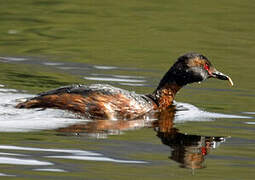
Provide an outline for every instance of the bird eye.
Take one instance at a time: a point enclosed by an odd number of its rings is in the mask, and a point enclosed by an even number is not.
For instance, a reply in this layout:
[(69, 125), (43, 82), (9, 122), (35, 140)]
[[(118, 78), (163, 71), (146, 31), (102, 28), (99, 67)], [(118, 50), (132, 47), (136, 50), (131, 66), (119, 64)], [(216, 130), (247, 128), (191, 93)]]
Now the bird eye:
[(209, 71), (210, 68), (208, 64), (206, 62), (204, 65), (204, 69), (208, 71)]

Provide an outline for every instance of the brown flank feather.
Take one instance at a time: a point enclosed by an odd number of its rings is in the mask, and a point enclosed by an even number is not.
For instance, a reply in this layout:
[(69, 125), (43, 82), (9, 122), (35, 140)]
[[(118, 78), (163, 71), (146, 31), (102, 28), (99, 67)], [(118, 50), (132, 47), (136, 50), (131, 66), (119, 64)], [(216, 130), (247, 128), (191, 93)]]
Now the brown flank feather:
[(89, 118), (96, 119), (115, 119), (119, 117), (126, 119), (132, 119), (137, 117), (142, 114), (146, 113), (149, 110), (137, 104), (130, 105), (131, 100), (121, 94), (116, 94), (106, 95), (98, 93), (93, 93), (88, 96), (83, 96), (79, 94), (69, 93), (64, 93), (62, 94), (57, 94), (41, 96), (34, 98), (23, 103), (18, 104), (16, 107), (19, 108), (56, 108), (65, 110), (69, 110), (73, 112), (79, 113)]

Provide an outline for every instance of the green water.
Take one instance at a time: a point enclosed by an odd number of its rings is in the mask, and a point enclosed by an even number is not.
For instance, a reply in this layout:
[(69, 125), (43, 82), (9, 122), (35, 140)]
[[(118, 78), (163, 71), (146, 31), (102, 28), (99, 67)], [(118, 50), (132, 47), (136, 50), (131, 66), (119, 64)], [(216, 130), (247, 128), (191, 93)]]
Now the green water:
[[(6, 1), (0, 0), (0, 57), (9, 57), (30, 58), (29, 63), (12, 61), (6, 62), (0, 59), (0, 83), (8, 87), (26, 91), (30, 93), (36, 93), (53, 88), (74, 83), (81, 83), (88, 84), (102, 81), (90, 81), (82, 78), (93, 73), (112, 75), (119, 75), (142, 76), (149, 80), (148, 86), (126, 86), (115, 83), (114, 85), (141, 93), (152, 92), (160, 79), (179, 55), (192, 51), (198, 52), (207, 56), (219, 70), (231, 76), (235, 84), (231, 89), (226, 82), (215, 80), (209, 80), (201, 84), (193, 84), (181, 90), (175, 100), (192, 104), (206, 111), (230, 114), (246, 115), (242, 112), (254, 112), (255, 93), (253, 88), (255, 87), (254, 79), (255, 35), (254, 12), (255, 4), (250, 1), (225, 0), (221, 1), (198, 0), (188, 1), (179, 0), (123, 1), (106, 0), (98, 1), (88, 0), (84, 1), (80, 0), (44, 0)], [(189, 122), (176, 125), (180, 132), (203, 136), (218, 136), (231, 137), (218, 148), (211, 151), (206, 160), (206, 168), (198, 169), (193, 172), (188, 168), (180, 168), (180, 164), (170, 159), (170, 148), (162, 144), (152, 128), (143, 128), (131, 131), (126, 131), (120, 135), (111, 135), (106, 139), (97, 139), (84, 136), (78, 136), (68, 133), (64, 135), (53, 130), (47, 131), (20, 133), (0, 133), (0, 144), (7, 145), (42, 148), (80, 149), (94, 151), (106, 154), (112, 157), (150, 162), (146, 164), (128, 164), (60, 159), (53, 159), (54, 163), (69, 172), (54, 172), (32, 171), (29, 166), (25, 166), (0, 164), (0, 173), (12, 174), (17, 175), (17, 179), (131, 179), (254, 179), (255, 155), (255, 125), (243, 123), (247, 121), (254, 121), (254, 119), (217, 119), (211, 122)], [(70, 63), (69, 66), (94, 65), (119, 67), (111, 70), (90, 69), (79, 72), (68, 70), (63, 70), (49, 66), (42, 65), (41, 62), (55, 62)], [(37, 157), (42, 158), (40, 153), (30, 153)]]

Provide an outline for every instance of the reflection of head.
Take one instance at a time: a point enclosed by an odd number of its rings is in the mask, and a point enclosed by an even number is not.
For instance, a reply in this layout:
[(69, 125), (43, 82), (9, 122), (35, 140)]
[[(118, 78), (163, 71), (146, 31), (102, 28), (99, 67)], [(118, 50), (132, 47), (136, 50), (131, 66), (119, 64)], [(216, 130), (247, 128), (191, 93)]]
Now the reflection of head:
[(181, 163), (180, 167), (190, 168), (194, 169), (203, 168), (205, 167), (205, 162), (204, 164), (205, 156), (211, 151), (209, 150), (216, 147), (212, 146), (217, 142), (221, 142), (225, 139), (222, 137), (208, 137), (196, 135), (189, 135), (181, 133), (179, 133), (177, 129), (173, 128), (172, 131), (164, 132), (157, 132), (157, 136), (161, 139), (162, 143), (166, 145), (171, 147), (172, 150), (170, 159), (171, 159), (177, 162)]

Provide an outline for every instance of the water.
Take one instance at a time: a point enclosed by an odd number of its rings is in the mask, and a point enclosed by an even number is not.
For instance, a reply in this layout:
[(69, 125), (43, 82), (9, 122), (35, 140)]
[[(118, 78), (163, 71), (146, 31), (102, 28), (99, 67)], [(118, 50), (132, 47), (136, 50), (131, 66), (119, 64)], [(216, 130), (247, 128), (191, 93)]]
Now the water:
[[(18, 1), (10, 3), (2, 2), (0, 8), (1, 33), (0, 40), (0, 150), (0, 175), (2, 179), (12, 178), (23, 179), (158, 179), (254, 179), (255, 153), (254, 67), (253, 63), (254, 53), (254, 6), (250, 1), (224, 0), (220, 3), (212, 1), (146, 1), (132, 1), (120, 2), (111, 0), (107, 1), (36, 1), (28, 0), (24, 2)], [(13, 108), (19, 99), (32, 96), (37, 93), (61, 86), (76, 83), (86, 84), (99, 83), (106, 83), (140, 93), (151, 93), (161, 78), (178, 56), (190, 51), (196, 51), (208, 56), (217, 69), (231, 77), (235, 85), (231, 89), (225, 81), (212, 80), (187, 86), (177, 94), (176, 103), (178, 112), (165, 112), (165, 118), (130, 121), (90, 121), (66, 111), (50, 109), (45, 110), (37, 109), (30, 110)]]

